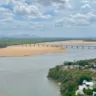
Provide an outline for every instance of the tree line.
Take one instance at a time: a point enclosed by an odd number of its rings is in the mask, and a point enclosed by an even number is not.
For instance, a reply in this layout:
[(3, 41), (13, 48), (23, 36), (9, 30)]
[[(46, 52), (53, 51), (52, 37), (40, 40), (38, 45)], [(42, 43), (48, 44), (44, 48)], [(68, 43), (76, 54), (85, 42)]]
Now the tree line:
[(1, 43), (0, 46), (0, 48), (6, 48), (7, 46), (7, 44), (3, 43)]

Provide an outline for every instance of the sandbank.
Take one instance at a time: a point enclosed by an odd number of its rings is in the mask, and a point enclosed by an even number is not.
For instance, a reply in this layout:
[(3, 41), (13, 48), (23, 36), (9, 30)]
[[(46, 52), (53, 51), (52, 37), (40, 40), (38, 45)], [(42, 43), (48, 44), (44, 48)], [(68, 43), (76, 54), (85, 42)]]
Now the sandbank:
[(44, 46), (34, 46), (26, 45), (28, 46), (24, 45), (26, 46), (22, 45), (24, 46), (20, 45), (15, 45), (17, 46), (9, 46), (6, 48), (0, 48), (0, 57), (15, 57), (26, 56), (30, 56), (42, 54), (53, 53), (63, 52), (66, 50), (64, 48), (58, 47)]
[(79, 40), (70, 40), (68, 41), (63, 41), (60, 43), (69, 44), (91, 44), (89, 45), (93, 44), (96, 44), (96, 42), (87, 41)]

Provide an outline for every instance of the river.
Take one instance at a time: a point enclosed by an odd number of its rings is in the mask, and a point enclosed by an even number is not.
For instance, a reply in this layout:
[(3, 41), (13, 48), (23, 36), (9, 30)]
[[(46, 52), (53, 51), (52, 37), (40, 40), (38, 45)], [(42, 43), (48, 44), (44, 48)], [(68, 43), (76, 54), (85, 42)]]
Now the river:
[(0, 96), (60, 96), (59, 87), (54, 81), (48, 80), (46, 76), (47, 76), (49, 68), (51, 68), (59, 64), (61, 64), (65, 61), (71, 61), (76, 60), (87, 59), (96, 58), (96, 50), (86, 49), (68, 49), (66, 52), (62, 53), (58, 53), (42, 55), (26, 57), (1, 57), (0, 60)]

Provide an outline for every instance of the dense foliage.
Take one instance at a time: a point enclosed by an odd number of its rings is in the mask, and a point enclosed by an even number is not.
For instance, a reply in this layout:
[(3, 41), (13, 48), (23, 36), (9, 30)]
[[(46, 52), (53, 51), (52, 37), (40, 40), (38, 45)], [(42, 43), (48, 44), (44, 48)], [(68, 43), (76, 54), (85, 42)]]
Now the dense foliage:
[[(39, 37), (33, 38), (35, 37), (31, 38), (32, 37), (28, 38), (30, 37), (26, 38), (21, 38), (16, 36), (15, 38), (10, 37), (8, 38), (9, 37), (2, 38), (4, 37), (0, 38), (0, 44), (5, 43), (8, 45), (21, 44), (33, 44), (37, 43), (48, 42), (61, 41), (74, 40), (81, 40), (88, 41), (86, 40), (90, 41), (94, 41), (92, 39), (88, 38), (57, 38), (59, 37), (55, 38), (57, 37), (52, 38), (48, 38), (48, 37), (45, 38), (41, 37), (43, 38)], [(96, 41), (95, 38), (94, 40)]]
[[(94, 77), (95, 77), (96, 72), (94, 71), (95, 72), (88, 70), (83, 70), (77, 69), (79, 70), (64, 69), (62, 71), (62, 68), (64, 65), (60, 65), (58, 66), (54, 67), (56, 68), (51, 68), (49, 71), (48, 77), (57, 81), (57, 82), (61, 82), (60, 91), (62, 95), (63, 96), (75, 96), (75, 93), (78, 87), (78, 86), (82, 84), (83, 80), (91, 81), (93, 78)], [(68, 64), (69, 65), (74, 64), (78, 64), (82, 66), (89, 65), (90, 61), (92, 62), (92, 60), (82, 60), (81, 61), (73, 62), (74, 63), (70, 62), (65, 62), (65, 65)], [(90, 90), (86, 90), (87, 93), (90, 94), (91, 94), (91, 91)], [(96, 60), (94, 59), (93, 59), (94, 62)], [(80, 96), (82, 95), (77, 95)]]
[(87, 60), (81, 60), (79, 61), (78, 61), (74, 62), (76, 61), (72, 62), (64, 62), (64, 65), (78, 65), (82, 66), (89, 65), (89, 61)]
[(94, 91), (95, 92), (96, 92), (96, 88), (92, 88), (94, 89), (84, 89), (83, 92), (88, 96), (92, 95), (90, 96), (92, 96)]
[(1, 45), (0, 43), (0, 48), (6, 48), (7, 46), (7, 44), (3, 43)]
[(18, 38), (0, 38), (0, 44), (6, 43), (8, 45), (12, 45), (25, 44), (33, 44), (45, 42), (49, 42), (62, 41), (68, 40), (69, 39), (61, 38), (20, 38), (16, 37)]
[(93, 90), (91, 89), (85, 89), (83, 90), (86, 95), (93, 95)]

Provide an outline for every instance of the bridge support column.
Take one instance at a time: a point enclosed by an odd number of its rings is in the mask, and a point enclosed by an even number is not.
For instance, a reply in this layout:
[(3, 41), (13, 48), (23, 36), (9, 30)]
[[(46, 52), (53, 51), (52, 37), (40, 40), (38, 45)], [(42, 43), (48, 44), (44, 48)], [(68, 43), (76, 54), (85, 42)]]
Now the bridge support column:
[(73, 49), (73, 46), (70, 47)]
[(84, 49), (84, 46), (82, 46), (82, 49)]

